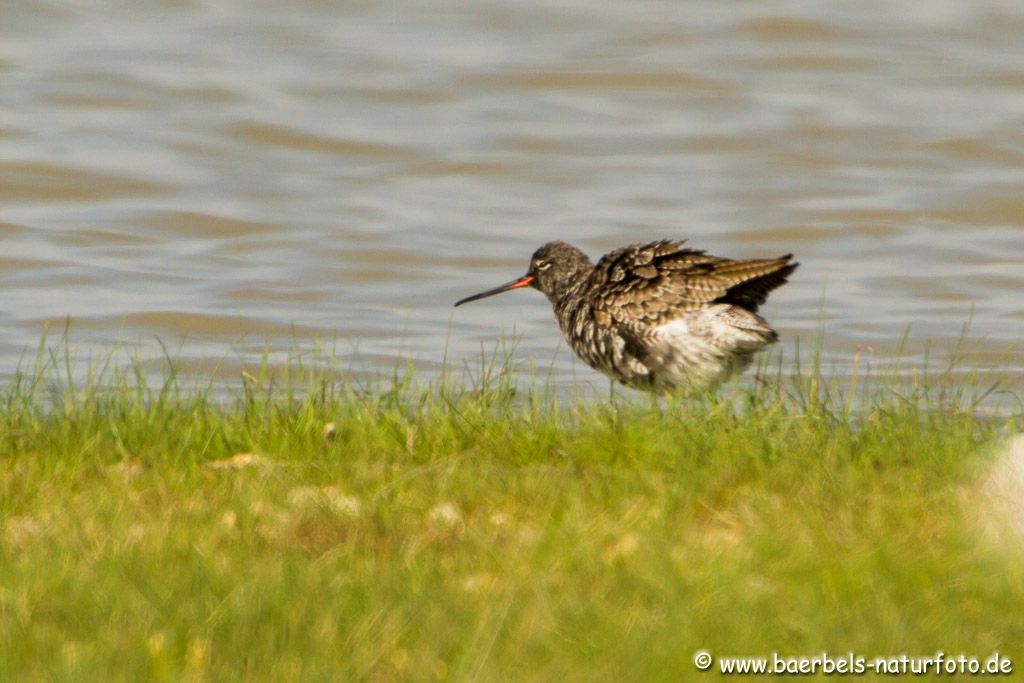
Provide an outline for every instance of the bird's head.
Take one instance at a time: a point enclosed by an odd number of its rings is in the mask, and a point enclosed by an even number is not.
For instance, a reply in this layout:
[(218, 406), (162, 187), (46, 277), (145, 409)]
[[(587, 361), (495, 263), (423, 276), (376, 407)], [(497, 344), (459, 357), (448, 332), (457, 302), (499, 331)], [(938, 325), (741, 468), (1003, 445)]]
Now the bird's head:
[(581, 251), (572, 245), (561, 241), (553, 241), (542, 246), (535, 251), (532, 257), (526, 275), (493, 289), (479, 293), (456, 302), (456, 306), (514, 289), (531, 287), (544, 293), (552, 303), (556, 303), (566, 295), (582, 274), (592, 268), (589, 258)]

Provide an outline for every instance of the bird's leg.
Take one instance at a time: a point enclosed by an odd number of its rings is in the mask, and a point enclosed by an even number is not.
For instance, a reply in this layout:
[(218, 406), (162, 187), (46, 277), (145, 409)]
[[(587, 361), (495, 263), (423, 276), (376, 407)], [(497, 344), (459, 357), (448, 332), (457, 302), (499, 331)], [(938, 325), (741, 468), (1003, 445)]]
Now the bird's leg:
[(616, 393), (616, 382), (613, 380), (609, 380), (609, 406), (613, 420), (613, 424), (618, 427), (620, 423), (620, 413)]
[(664, 422), (666, 415), (666, 411), (662, 404), (662, 396), (658, 393), (654, 392), (646, 393), (646, 397), (652, 409), (657, 411), (661, 422)]

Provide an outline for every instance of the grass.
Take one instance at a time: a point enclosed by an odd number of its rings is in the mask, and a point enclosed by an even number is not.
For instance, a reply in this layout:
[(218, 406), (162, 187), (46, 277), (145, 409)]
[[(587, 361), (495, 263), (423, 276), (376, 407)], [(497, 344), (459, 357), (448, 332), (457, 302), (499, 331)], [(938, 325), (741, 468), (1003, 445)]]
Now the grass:
[(172, 374), (154, 384), (139, 367), (100, 362), (84, 379), (62, 374), (60, 355), (43, 351), (37, 366), (0, 391), (0, 554), (0, 679), (111, 680), (674, 680), (698, 677), (691, 658), (699, 648), (723, 655), (932, 654), (937, 650), (986, 657), (997, 649), (1024, 668), (1024, 537), (991, 532), (993, 516), (983, 489), (1001, 440), (1019, 428), (1019, 417), (978, 417), (969, 392), (917, 381), (899, 392), (865, 380), (843, 391), (813, 375), (763, 380), (749, 388), (689, 401), (573, 400), (536, 388), (516, 391), (501, 364), (485, 365), (465, 389), (452, 381), (420, 387), (404, 373), (374, 389), (358, 389), (315, 369), (275, 378), (267, 367), (253, 368), (239, 390), (184, 385)]

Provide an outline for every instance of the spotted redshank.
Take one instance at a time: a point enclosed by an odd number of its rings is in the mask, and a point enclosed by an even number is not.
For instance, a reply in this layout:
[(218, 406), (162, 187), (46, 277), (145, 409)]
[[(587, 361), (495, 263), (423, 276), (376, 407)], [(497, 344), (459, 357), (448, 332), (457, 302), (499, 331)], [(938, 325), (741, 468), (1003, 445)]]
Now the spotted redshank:
[(654, 392), (692, 392), (713, 386), (745, 370), (756, 352), (777, 341), (778, 333), (756, 312), (771, 291), (784, 284), (799, 264), (791, 261), (791, 253), (774, 259), (734, 260), (707, 255), (703, 250), (684, 248), (684, 242), (666, 240), (630, 245), (608, 253), (595, 266), (580, 249), (559, 240), (541, 246), (533, 255), (526, 275), (516, 280), (458, 301), (456, 306), (514, 289), (530, 287), (540, 290), (550, 301), (563, 334), (578, 356), (593, 368), (630, 387)]

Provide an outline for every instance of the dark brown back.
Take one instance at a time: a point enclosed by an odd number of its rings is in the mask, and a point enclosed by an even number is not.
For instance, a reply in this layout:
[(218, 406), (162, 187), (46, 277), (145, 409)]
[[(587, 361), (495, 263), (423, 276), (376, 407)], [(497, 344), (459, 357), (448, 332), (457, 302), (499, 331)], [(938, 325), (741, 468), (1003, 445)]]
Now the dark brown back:
[(771, 291), (785, 283), (798, 264), (791, 262), (792, 254), (773, 259), (733, 260), (708, 255), (703, 251), (683, 247), (684, 241), (662, 241), (630, 245), (611, 252), (600, 260), (594, 269), (588, 288), (595, 317), (602, 324), (617, 321), (643, 325), (657, 326), (677, 317), (680, 312), (697, 309), (713, 303), (731, 303), (755, 312)]

